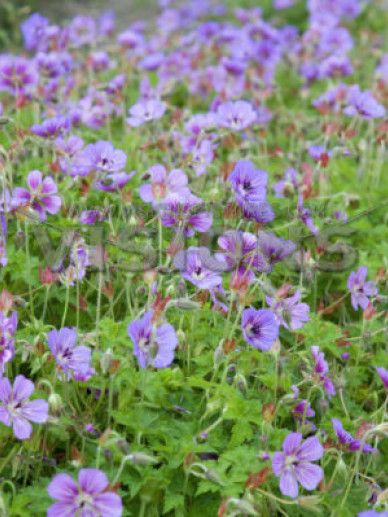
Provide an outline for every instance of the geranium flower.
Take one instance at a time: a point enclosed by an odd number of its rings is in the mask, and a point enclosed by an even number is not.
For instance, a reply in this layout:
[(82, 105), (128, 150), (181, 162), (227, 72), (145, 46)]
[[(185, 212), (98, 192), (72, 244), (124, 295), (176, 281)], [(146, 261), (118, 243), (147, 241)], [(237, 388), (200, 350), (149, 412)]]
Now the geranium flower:
[(174, 351), (178, 342), (174, 327), (168, 323), (157, 324), (153, 320), (154, 314), (154, 310), (149, 310), (140, 318), (131, 322), (128, 326), (128, 334), (132, 341), (134, 346), (134, 353), (141, 368), (145, 368), (148, 364), (156, 368), (164, 368), (169, 366), (174, 360)]
[(85, 469), (81, 469), (78, 474), (78, 482), (74, 481), (68, 474), (57, 474), (50, 483), (47, 489), (49, 496), (57, 501), (47, 509), (47, 517), (69, 517), (77, 515), (84, 517), (120, 517), (122, 514), (122, 504), (120, 496), (109, 489), (109, 482), (105, 474), (98, 469), (90, 468)]
[(94, 372), (90, 365), (91, 361), (91, 351), (89, 347), (76, 345), (77, 339), (77, 329), (64, 327), (59, 330), (52, 330), (47, 335), (48, 346), (55, 359), (57, 366), (67, 380), (72, 378), (83, 381), (87, 380)]
[(257, 310), (252, 308), (248, 308), (243, 311), (242, 316), (242, 322), (241, 322), (244, 339), (250, 344), (256, 348), (263, 351), (267, 351), (271, 349), (279, 334), (279, 325), (273, 313), (268, 309), (261, 309)]
[(29, 207), (36, 212), (40, 220), (42, 221), (46, 219), (46, 213), (55, 214), (59, 212), (61, 205), (61, 198), (56, 194), (58, 189), (53, 179), (49, 176), (44, 178), (41, 172), (37, 170), (33, 170), (28, 174), (27, 179), (28, 190), (17, 186), (13, 191), (12, 203), (14, 207)]
[(355, 272), (351, 272), (347, 282), (347, 286), (351, 294), (351, 303), (355, 311), (360, 307), (364, 310), (368, 307), (369, 303), (369, 297), (375, 296), (378, 292), (376, 285), (373, 281), (366, 281), (368, 270), (366, 266), (362, 266)]
[[(333, 428), (341, 445), (345, 446), (347, 450), (352, 451), (357, 451), (361, 449), (361, 441), (355, 438), (348, 432), (344, 429), (342, 423), (339, 419), (333, 418), (331, 419)], [(372, 453), (376, 452), (378, 450), (368, 444), (364, 444), (362, 449), (364, 453), (365, 452)]]
[(27, 439), (31, 436), (32, 430), (31, 422), (38, 423), (43, 423), (47, 421), (48, 417), (48, 403), (44, 400), (40, 399), (30, 401), (29, 398), (32, 394), (34, 390), (34, 383), (22, 375), (19, 375), (15, 378), (13, 386), (7, 378), (0, 379), (0, 421), (8, 427), (12, 426), (15, 437), (21, 440)]
[(280, 478), (280, 490), (282, 494), (294, 498), (298, 497), (298, 482), (307, 490), (315, 490), (323, 477), (323, 471), (321, 467), (311, 462), (318, 460), (323, 456), (324, 450), (317, 437), (311, 437), (307, 439), (302, 443), (302, 433), (290, 433), (285, 439), (283, 443), (283, 452), (275, 452), (272, 459), (272, 466), (274, 474)]

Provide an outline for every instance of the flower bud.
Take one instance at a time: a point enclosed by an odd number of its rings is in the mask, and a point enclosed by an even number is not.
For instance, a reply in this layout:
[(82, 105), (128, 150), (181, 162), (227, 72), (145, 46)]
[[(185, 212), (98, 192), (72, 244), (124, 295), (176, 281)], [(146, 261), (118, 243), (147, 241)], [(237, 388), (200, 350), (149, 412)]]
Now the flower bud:
[(127, 455), (127, 459), (136, 465), (149, 465), (157, 463), (158, 460), (156, 458), (141, 452), (135, 452)]
[(61, 413), (64, 407), (63, 402), (59, 394), (55, 393), (51, 393), (48, 398), (48, 402), (50, 411), (54, 414), (56, 414), (56, 415)]
[(100, 365), (101, 369), (104, 374), (108, 373), (109, 370), (111, 366), (113, 358), (112, 351), (110, 348), (109, 349), (105, 351), (101, 357), (100, 361)]

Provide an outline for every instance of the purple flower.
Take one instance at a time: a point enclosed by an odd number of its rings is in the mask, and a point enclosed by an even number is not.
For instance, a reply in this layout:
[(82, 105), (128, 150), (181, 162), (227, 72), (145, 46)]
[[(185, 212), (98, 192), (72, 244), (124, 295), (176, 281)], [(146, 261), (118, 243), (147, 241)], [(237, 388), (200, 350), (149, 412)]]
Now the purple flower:
[(239, 160), (236, 164), (232, 172), (229, 176), (228, 180), (231, 184), (237, 202), (241, 207), (246, 203), (254, 203), (262, 201), (266, 199), (267, 177), (267, 173), (261, 169), (256, 169), (252, 162), (248, 160)]
[(218, 261), (225, 264), (225, 270), (233, 271), (235, 276), (237, 275), (240, 279), (245, 278), (248, 283), (252, 282), (255, 276), (255, 270), (262, 272), (270, 271), (267, 262), (258, 250), (258, 242), (256, 236), (248, 232), (230, 230), (218, 238), (218, 244), (222, 251), (215, 254)]
[(334, 386), (330, 378), (326, 374), (329, 370), (327, 361), (325, 359), (324, 353), (320, 351), (319, 346), (312, 346), (311, 351), (314, 361), (314, 369), (313, 373), (317, 378), (318, 382), (323, 384), (324, 389), (329, 396), (335, 395), (336, 391)]
[(14, 56), (4, 55), (0, 57), (0, 91), (5, 91), (13, 96), (17, 97), (29, 94), (34, 90), (38, 82), (38, 76), (37, 71), (32, 62), (22, 57)]
[(73, 480), (68, 474), (57, 474), (50, 483), (47, 488), (49, 496), (53, 499), (57, 501), (47, 509), (47, 517), (69, 517), (77, 515), (84, 517), (121, 517), (122, 513), (122, 504), (120, 496), (109, 489), (109, 482), (105, 474), (100, 470), (92, 468), (81, 469), (78, 474), (78, 483)]
[(288, 168), (284, 173), (283, 179), (279, 181), (273, 185), (273, 189), (275, 196), (279, 198), (283, 198), (293, 194), (293, 193), (297, 191), (298, 187), (298, 183), (297, 172), (294, 168)]
[(304, 417), (306, 418), (310, 418), (315, 416), (315, 412), (311, 407), (310, 402), (306, 400), (302, 400), (297, 404), (295, 405), (292, 411), (297, 418), (298, 419), (300, 419)]
[(210, 139), (204, 139), (193, 149), (192, 156), (193, 163), (195, 171), (197, 176), (201, 176), (202, 174), (206, 173), (207, 167), (209, 165), (213, 162), (214, 158), (214, 145)]
[(270, 232), (265, 232), (261, 231), (258, 236), (258, 247), (259, 251), (263, 256), (267, 263), (269, 271), (271, 270), (273, 265), (283, 260), (287, 257), (294, 253), (296, 246), (292, 241), (283, 239)]
[(310, 320), (309, 313), (309, 305), (305, 303), (299, 303), (301, 296), (300, 290), (297, 290), (290, 298), (272, 298), (267, 295), (266, 300), (271, 309), (274, 313), (280, 325), (284, 326), (287, 329), (295, 330), (303, 327), (304, 323)]
[(34, 124), (31, 128), (31, 132), (40, 137), (45, 138), (52, 138), (57, 137), (62, 134), (68, 131), (70, 126), (69, 118), (62, 116), (57, 116), (52, 118), (47, 119), (40, 124)]
[(32, 429), (30, 422), (43, 423), (47, 421), (48, 417), (48, 403), (41, 399), (30, 401), (29, 398), (34, 390), (34, 383), (22, 375), (19, 375), (15, 378), (13, 386), (7, 378), (0, 379), (0, 421), (8, 427), (12, 426), (15, 437), (22, 441), (31, 437)]
[(127, 123), (132, 127), (138, 127), (142, 125), (147, 122), (155, 120), (159, 120), (164, 114), (166, 110), (166, 104), (160, 100), (154, 99), (144, 101), (140, 101), (132, 106), (129, 110), (130, 117), (127, 118)]
[(13, 312), (9, 317), (2, 311), (0, 311), (0, 376), (1, 378), (4, 372), (5, 364), (9, 362), (14, 356), (14, 336), (16, 332), (17, 324), (17, 313)]
[[(341, 445), (345, 446), (348, 451), (356, 451), (360, 450), (361, 446), (361, 441), (356, 439), (348, 432), (344, 430), (342, 423), (339, 419), (333, 418), (331, 419), (333, 428)], [(363, 452), (372, 453), (377, 452), (377, 450), (368, 444), (364, 444), (362, 448)]]
[(24, 42), (24, 46), (27, 51), (33, 52), (39, 50), (45, 50), (46, 46), (45, 38), (46, 32), (49, 22), (47, 18), (43, 16), (38, 13), (33, 13), (22, 23), (20, 27), (22, 34)]
[(115, 149), (110, 141), (99, 141), (95, 143), (87, 145), (82, 152), (82, 155), (78, 156), (78, 163), (80, 164), (91, 172), (98, 172), (113, 173), (120, 172), (125, 168), (127, 157), (124, 151)]
[(366, 266), (362, 266), (355, 272), (351, 272), (348, 278), (347, 286), (351, 294), (351, 303), (355, 311), (360, 307), (364, 310), (368, 307), (369, 303), (369, 297), (374, 296), (378, 293), (377, 287), (373, 281), (365, 281), (367, 276), (368, 270)]
[(219, 274), (223, 269), (223, 265), (219, 263), (216, 259), (212, 258), (208, 249), (204, 247), (189, 247), (187, 251), (179, 251), (174, 258), (174, 266), (180, 270), (183, 277), (190, 282), (201, 289), (213, 289), (220, 286), (222, 283), (222, 279)]
[(193, 211), (199, 208), (204, 201), (190, 193), (185, 195), (174, 193), (167, 198), (162, 207), (160, 213), (162, 224), (167, 227), (173, 227), (182, 233), (187, 237), (193, 236), (196, 231), (202, 233), (207, 232), (211, 227), (213, 219), (211, 212), (205, 212)]
[(376, 370), (382, 381), (386, 390), (388, 391), (388, 370), (382, 367), (376, 367)]
[(248, 308), (243, 311), (242, 318), (242, 328), (244, 339), (250, 344), (256, 348), (263, 351), (269, 351), (278, 337), (279, 331), (279, 325), (272, 312), (268, 309), (262, 309), (256, 310), (252, 308)]
[(224, 103), (219, 106), (217, 110), (217, 121), (219, 126), (236, 131), (240, 131), (249, 127), (257, 120), (257, 114), (250, 103), (242, 100), (233, 102), (234, 101), (229, 101)]
[(301, 221), (309, 229), (312, 234), (316, 235), (319, 231), (317, 227), (316, 227), (312, 218), (311, 210), (304, 206), (304, 201), (303, 196), (300, 192), (298, 196), (297, 209), (298, 217)]
[(302, 433), (290, 433), (285, 439), (283, 443), (283, 452), (275, 452), (272, 459), (272, 466), (274, 474), (280, 478), (280, 490), (283, 495), (295, 498), (298, 496), (298, 482), (307, 490), (315, 490), (323, 477), (323, 471), (321, 467), (311, 462), (318, 460), (323, 456), (324, 450), (317, 437), (311, 437), (307, 439), (302, 443)]
[(73, 378), (77, 380), (87, 380), (94, 372), (90, 365), (91, 361), (91, 351), (89, 347), (76, 345), (77, 339), (77, 329), (64, 327), (59, 330), (52, 330), (47, 334), (48, 346), (55, 359), (58, 369), (63, 373), (66, 380)]
[(15, 207), (29, 207), (38, 214), (40, 220), (42, 221), (46, 219), (46, 213), (55, 214), (59, 212), (61, 205), (61, 198), (56, 194), (58, 189), (53, 179), (48, 176), (43, 179), (41, 171), (33, 170), (28, 175), (27, 180), (28, 190), (24, 188), (18, 187), (14, 188), (12, 202)]
[(92, 44), (95, 40), (97, 33), (97, 29), (95, 20), (91, 16), (81, 15), (77, 15), (71, 22), (68, 27), (69, 33), (69, 39), (71, 42), (73, 47), (80, 47), (85, 45)]
[(84, 163), (84, 168), (80, 169), (73, 165), (73, 160), (78, 154), (82, 150), (84, 143), (82, 138), (75, 135), (70, 135), (66, 140), (61, 137), (59, 137), (54, 141), (56, 152), (58, 156), (58, 161), (61, 171), (65, 173), (73, 176), (80, 175), (85, 175), (89, 173), (89, 170)]
[(154, 320), (154, 310), (149, 310), (140, 318), (131, 322), (128, 326), (128, 334), (132, 341), (134, 346), (134, 353), (141, 368), (146, 368), (147, 365), (151, 365), (155, 368), (164, 368), (170, 366), (174, 359), (174, 351), (178, 342), (174, 327), (168, 323), (157, 324)]
[(379, 512), (375, 510), (365, 510), (365, 511), (358, 513), (357, 517), (388, 517), (388, 511), (385, 511)]
[(124, 172), (111, 173), (95, 181), (94, 186), (97, 190), (108, 192), (113, 192), (124, 187), (128, 182), (135, 174), (135, 171), (128, 174)]
[(359, 116), (365, 119), (381, 118), (385, 116), (385, 109), (383, 105), (379, 104), (368, 90), (362, 92), (358, 85), (354, 85), (350, 90), (347, 98), (348, 102), (348, 106), (343, 110), (346, 115), (351, 116)]
[(142, 200), (147, 203), (151, 203), (155, 207), (164, 200), (172, 193), (179, 193), (183, 195), (186, 195), (190, 193), (188, 186), (188, 179), (185, 173), (179, 169), (173, 169), (168, 174), (165, 167), (159, 163), (149, 168), (145, 176), (150, 179), (150, 183), (144, 184), (139, 187), (139, 193)]
[(93, 225), (95, 222), (104, 220), (104, 215), (98, 210), (84, 210), (86, 211), (82, 211), (79, 217), (79, 220), (81, 224), (89, 225)]

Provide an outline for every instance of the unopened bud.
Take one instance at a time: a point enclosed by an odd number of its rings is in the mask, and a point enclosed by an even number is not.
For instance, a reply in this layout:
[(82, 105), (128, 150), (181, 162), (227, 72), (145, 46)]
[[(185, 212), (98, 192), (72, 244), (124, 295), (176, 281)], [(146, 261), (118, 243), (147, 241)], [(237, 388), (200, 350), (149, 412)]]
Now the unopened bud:
[(108, 350), (104, 352), (100, 360), (100, 366), (103, 373), (106, 374), (109, 370), (111, 366), (113, 358), (112, 351), (110, 348)]
[(58, 414), (62, 412), (64, 405), (63, 407), (63, 402), (59, 394), (55, 393), (51, 393), (48, 398), (48, 402), (50, 411), (54, 414)]
[(321, 499), (319, 496), (313, 495), (311, 496), (306, 496), (300, 497), (298, 498), (298, 502), (302, 508), (305, 508), (311, 510), (309, 511), (314, 511), (318, 512), (320, 511)]
[(135, 453), (130, 453), (127, 457), (129, 461), (130, 461), (136, 465), (149, 465), (157, 463), (158, 461), (156, 458), (141, 452), (133, 452)]

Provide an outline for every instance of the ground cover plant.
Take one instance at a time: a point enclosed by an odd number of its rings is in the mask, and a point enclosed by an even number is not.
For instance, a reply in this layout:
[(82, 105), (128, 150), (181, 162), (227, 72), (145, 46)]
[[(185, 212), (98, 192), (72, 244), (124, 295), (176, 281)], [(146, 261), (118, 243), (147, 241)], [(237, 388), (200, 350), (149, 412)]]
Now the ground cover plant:
[(182, 4), (161, 0), (156, 18), (135, 21), (126, 29), (117, 28), (114, 13), (106, 11), (96, 18), (82, 14), (57, 26), (43, 14), (30, 14), (20, 26), (24, 48), (9, 48), (0, 57), (0, 514), (7, 516), (246, 516), (388, 516), (387, 462), (388, 442), (387, 404), (388, 384), (387, 333), (387, 144), (388, 54), (383, 45), (388, 12), (382, 3), (353, 0), (275, 0), (271, 3), (193, 1)]

